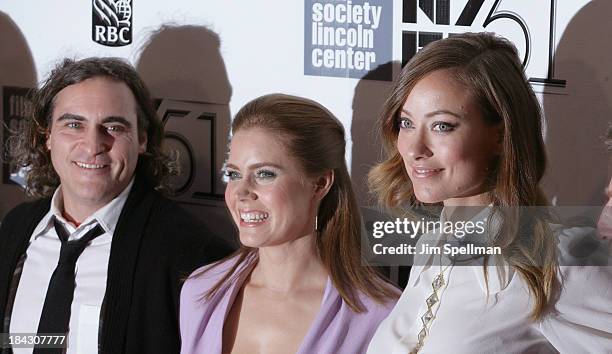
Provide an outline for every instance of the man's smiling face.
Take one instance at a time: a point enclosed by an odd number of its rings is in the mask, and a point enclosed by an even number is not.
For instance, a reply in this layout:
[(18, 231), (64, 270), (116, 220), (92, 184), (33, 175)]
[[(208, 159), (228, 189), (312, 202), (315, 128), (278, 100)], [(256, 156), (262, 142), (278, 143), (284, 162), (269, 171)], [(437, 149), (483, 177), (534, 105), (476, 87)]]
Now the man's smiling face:
[(47, 147), (50, 151), (53, 166), (60, 179), (65, 207), (72, 209), (85, 209), (92, 212), (102, 207), (118, 195), (129, 183), (135, 171), (139, 154), (146, 152), (147, 136), (139, 137), (137, 123), (137, 108), (134, 96), (126, 84), (106, 77), (95, 77), (66, 87), (55, 96), (50, 130), (48, 134)]

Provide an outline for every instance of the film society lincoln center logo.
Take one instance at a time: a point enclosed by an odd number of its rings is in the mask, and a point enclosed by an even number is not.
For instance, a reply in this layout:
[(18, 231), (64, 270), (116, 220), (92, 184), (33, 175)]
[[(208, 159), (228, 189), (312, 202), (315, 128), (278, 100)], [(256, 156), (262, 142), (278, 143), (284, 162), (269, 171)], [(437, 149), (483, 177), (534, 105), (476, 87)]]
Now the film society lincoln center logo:
[[(392, 13), (393, 1), (383, 0), (305, 0), (304, 37), (304, 75), (361, 78), (381, 65), (390, 62), (392, 58)], [(377, 76), (368, 75), (368, 79), (391, 80), (391, 72), (383, 72)]]
[(92, 0), (92, 39), (97, 43), (107, 46), (116, 47), (128, 45), (132, 43), (132, 0)]

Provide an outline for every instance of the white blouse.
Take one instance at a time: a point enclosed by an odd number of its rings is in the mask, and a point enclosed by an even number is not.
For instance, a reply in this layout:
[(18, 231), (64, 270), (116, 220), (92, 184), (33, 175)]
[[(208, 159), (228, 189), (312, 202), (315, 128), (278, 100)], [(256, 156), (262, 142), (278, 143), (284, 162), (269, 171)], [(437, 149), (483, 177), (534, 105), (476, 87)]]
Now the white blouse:
[[(583, 353), (612, 353), (612, 266), (560, 266), (559, 280), (562, 287), (552, 309), (536, 322), (530, 319), (533, 305), (527, 284), (516, 271), (506, 265), (488, 267), (488, 289), (486, 284), (482, 265), (441, 265), (437, 256), (427, 256), (412, 267), (408, 284), (396, 306), (379, 327), (368, 348), (368, 353), (409, 353), (417, 346), (419, 333), (423, 327), (422, 317), (427, 311), (426, 299), (432, 294), (432, 281), (442, 272), (446, 283), (438, 291), (439, 302), (432, 306), (434, 317), (419, 353)], [(556, 237), (576, 237), (575, 229)], [(418, 242), (428, 239), (425, 234)], [(559, 248), (568, 243), (560, 241)], [(561, 251), (560, 257), (567, 253)]]

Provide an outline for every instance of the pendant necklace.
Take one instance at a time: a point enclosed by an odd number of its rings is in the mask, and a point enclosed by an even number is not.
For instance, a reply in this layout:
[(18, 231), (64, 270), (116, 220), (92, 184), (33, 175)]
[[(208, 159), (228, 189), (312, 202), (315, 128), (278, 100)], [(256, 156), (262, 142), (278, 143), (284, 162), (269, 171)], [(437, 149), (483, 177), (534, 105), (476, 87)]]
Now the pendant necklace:
[[(444, 278), (445, 271), (453, 265), (454, 261), (442, 268), (442, 256), (440, 256), (440, 271), (434, 278), (431, 284), (433, 292), (430, 295), (425, 301), (427, 308), (426, 312), (420, 317), (423, 325), (421, 330), (418, 335), (418, 342), (415, 348), (409, 354), (417, 354), (422, 349), (425, 340), (428, 334), (434, 319), (435, 319), (439, 307), (440, 295), (439, 291), (447, 284), (448, 280)], [(438, 305), (434, 312), (434, 307), (437, 303)]]

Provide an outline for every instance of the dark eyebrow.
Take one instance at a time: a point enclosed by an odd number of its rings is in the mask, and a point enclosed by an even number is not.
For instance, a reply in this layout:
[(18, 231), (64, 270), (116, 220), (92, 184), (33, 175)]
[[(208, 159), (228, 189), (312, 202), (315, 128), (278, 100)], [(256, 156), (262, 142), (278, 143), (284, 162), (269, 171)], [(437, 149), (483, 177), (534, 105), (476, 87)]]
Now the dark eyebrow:
[(426, 114), (426, 117), (432, 117), (438, 115), (450, 115), (455, 117), (459, 119), (463, 119), (463, 115), (454, 112), (449, 110), (437, 110)]
[[(267, 166), (276, 168), (280, 170), (284, 170), (285, 169), (281, 166), (277, 164), (269, 162), (263, 162), (259, 163), (253, 164), (248, 167), (251, 169), (255, 169)], [(227, 163), (225, 167), (231, 168), (237, 170), (239, 170), (239, 168), (231, 163)]]
[[(441, 109), (443, 110), (438, 110), (427, 113), (426, 116), (428, 118), (438, 115), (450, 115), (455, 117), (459, 119), (463, 119), (463, 115), (454, 112), (449, 110), (447, 110)], [(403, 113), (409, 116), (412, 116), (410, 112), (406, 110), (402, 109), (401, 113)]]
[[(124, 125), (128, 128), (131, 128), (132, 124), (125, 118), (120, 116), (111, 116), (103, 119), (101, 123), (103, 124), (114, 123), (119, 123)], [(86, 121), (86, 118), (82, 116), (74, 114), (69, 113), (65, 113), (58, 118), (57, 121), (69, 120), (80, 121)]]
[(118, 123), (122, 124), (128, 128), (129, 128), (133, 125), (125, 118), (120, 116), (109, 116), (111, 117), (107, 117), (102, 120), (102, 124), (113, 123)]
[(57, 121), (68, 120), (85, 121), (85, 118), (82, 116), (69, 113), (65, 113), (58, 118)]

